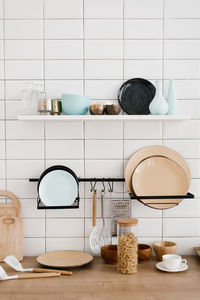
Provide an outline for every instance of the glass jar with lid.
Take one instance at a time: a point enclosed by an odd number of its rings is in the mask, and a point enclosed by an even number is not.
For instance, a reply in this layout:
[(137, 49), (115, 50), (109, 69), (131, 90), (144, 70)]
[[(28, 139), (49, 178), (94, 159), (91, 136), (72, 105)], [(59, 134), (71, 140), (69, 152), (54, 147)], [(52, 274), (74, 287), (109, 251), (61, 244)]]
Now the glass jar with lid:
[(137, 228), (138, 220), (134, 218), (130, 218), (128, 219), (121, 219), (117, 221), (118, 246), (118, 271), (123, 274), (132, 274), (137, 272), (138, 256), (138, 251)]

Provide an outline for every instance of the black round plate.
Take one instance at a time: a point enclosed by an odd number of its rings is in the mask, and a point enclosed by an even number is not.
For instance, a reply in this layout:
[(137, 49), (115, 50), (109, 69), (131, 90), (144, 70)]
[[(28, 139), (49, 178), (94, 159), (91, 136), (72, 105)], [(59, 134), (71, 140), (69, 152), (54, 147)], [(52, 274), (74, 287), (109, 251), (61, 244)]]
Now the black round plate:
[(143, 115), (150, 114), (149, 107), (149, 106), (155, 95), (156, 90), (153, 84), (147, 80), (140, 78), (134, 78), (136, 79), (131, 79), (125, 82), (121, 87), (118, 93), (118, 101), (123, 111), (128, 114), (132, 114)]

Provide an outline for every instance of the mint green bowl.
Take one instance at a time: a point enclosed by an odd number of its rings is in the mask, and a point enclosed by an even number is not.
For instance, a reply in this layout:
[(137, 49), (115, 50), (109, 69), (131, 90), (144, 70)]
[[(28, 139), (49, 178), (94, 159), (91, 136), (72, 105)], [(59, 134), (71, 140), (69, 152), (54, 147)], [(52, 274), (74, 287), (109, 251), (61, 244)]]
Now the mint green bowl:
[(72, 94), (62, 94), (62, 99), (61, 97), (62, 105), (62, 109), (65, 115), (84, 115), (88, 112), (90, 104), (90, 98), (89, 96), (85, 96)]

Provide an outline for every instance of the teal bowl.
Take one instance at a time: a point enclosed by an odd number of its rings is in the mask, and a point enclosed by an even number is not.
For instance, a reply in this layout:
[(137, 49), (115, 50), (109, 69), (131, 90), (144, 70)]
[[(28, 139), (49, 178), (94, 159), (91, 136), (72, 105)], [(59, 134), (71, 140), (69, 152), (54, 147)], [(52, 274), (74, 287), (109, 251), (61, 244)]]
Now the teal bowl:
[(88, 112), (90, 104), (90, 98), (89, 96), (85, 96), (72, 94), (62, 94), (62, 100), (61, 98), (62, 104), (62, 109), (65, 115), (84, 115)]

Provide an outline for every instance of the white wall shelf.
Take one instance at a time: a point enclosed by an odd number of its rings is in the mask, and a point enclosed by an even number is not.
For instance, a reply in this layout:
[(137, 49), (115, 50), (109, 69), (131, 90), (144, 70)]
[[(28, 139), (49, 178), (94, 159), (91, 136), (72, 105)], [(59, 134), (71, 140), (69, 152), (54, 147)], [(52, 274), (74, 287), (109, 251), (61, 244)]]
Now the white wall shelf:
[(26, 121), (98, 121), (96, 120), (101, 121), (105, 120), (109, 121), (116, 120), (124, 120), (124, 121), (128, 120), (137, 121), (175, 121), (188, 120), (192, 119), (188, 116), (184, 115), (54, 115), (56, 116), (48, 115), (19, 115), (17, 120)]

